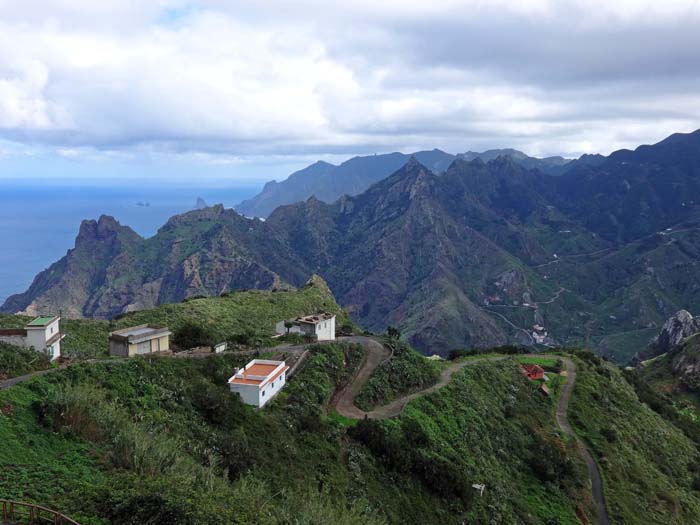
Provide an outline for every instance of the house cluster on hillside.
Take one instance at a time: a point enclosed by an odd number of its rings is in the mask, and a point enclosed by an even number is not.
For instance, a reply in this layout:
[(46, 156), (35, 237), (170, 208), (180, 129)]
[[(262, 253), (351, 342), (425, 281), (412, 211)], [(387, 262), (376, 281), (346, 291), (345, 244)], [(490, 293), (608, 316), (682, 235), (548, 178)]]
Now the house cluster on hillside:
[(532, 328), (532, 332), (531, 334), (533, 339), (535, 343), (540, 344), (544, 344), (548, 334), (547, 330), (542, 326), (538, 324), (534, 324)]
[[(284, 361), (253, 359), (244, 368), (236, 370), (228, 382), (231, 392), (239, 394), (243, 402), (261, 408), (280, 391), (286, 382), (286, 373), (289, 368)], [(126, 358), (139, 355), (145, 355), (169, 351), (171, 331), (167, 327), (150, 324), (143, 324), (109, 332), (109, 355)], [(60, 341), (66, 336), (60, 332), (60, 316), (47, 316), (34, 319), (21, 329), (0, 329), (0, 342), (5, 342), (16, 346), (29, 347), (46, 353), (53, 360), (61, 356)], [(311, 336), (318, 341), (333, 341), (336, 337), (335, 333), (336, 315), (329, 313), (321, 313), (279, 321), (275, 328), (277, 334), (297, 333)], [(223, 351), (226, 347), (225, 342), (216, 346), (216, 353)]]
[(57, 360), (61, 355), (61, 349), (60, 344), (65, 335), (60, 332), (60, 316), (42, 316), (34, 319), (27, 324), (24, 328), (18, 329), (0, 329), (0, 342), (2, 342), (21, 347), (32, 348), (37, 351), (46, 353), (50, 360)]

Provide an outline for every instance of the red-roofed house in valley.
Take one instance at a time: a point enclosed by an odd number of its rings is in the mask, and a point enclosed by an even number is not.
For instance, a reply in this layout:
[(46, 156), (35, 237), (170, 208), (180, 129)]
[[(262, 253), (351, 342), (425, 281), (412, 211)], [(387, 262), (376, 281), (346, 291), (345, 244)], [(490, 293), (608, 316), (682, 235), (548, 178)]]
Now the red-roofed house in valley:
[(284, 361), (278, 361), (254, 359), (242, 369), (237, 369), (228, 382), (231, 392), (238, 393), (244, 403), (259, 407), (263, 406), (279, 392), (285, 383), (286, 373), (289, 368)]
[(520, 366), (524, 375), (526, 375), (529, 380), (544, 380), (545, 376), (543, 368), (541, 366), (534, 364), (524, 364)]

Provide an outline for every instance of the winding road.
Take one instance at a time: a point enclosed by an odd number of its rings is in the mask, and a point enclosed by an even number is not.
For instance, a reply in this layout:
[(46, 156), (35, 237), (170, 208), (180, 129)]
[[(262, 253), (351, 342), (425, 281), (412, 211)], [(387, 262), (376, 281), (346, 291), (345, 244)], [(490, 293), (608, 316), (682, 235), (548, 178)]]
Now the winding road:
[[(351, 419), (361, 419), (365, 418), (384, 419), (399, 416), (409, 401), (434, 392), (448, 385), (456, 372), (467, 366), (485, 362), (501, 361), (513, 356), (494, 355), (471, 359), (451, 364), (443, 370), (438, 381), (430, 387), (420, 391), (402, 396), (385, 405), (366, 412), (356, 407), (354, 403), (355, 398), (375, 370), (384, 362), (391, 358), (391, 351), (375, 338), (360, 336), (342, 338), (343, 341), (358, 343), (366, 348), (364, 360), (351, 382), (347, 385), (332, 399), (331, 404), (339, 414)], [(597, 510), (597, 525), (606, 525), (610, 523), (603, 491), (602, 479), (597, 465), (585, 444), (572, 429), (567, 416), (568, 406), (575, 384), (577, 371), (576, 364), (570, 359), (559, 355), (543, 354), (527, 354), (532, 357), (546, 357), (560, 359), (564, 362), (567, 372), (567, 377), (557, 404), (556, 421), (560, 429), (574, 440), (587, 466), (591, 480), (593, 497)], [(44, 375), (66, 367), (60, 367), (36, 372), (0, 382), (0, 391), (40, 375)], [(275, 347), (279, 350), (292, 353), (305, 353), (309, 345)], [(96, 360), (92, 362), (113, 361), (115, 360)]]
[[(366, 413), (354, 405), (355, 398), (376, 368), (388, 358), (389, 352), (383, 345), (370, 337), (354, 341), (365, 345), (367, 350), (365, 359), (354, 378), (333, 400), (331, 404), (339, 414), (351, 419), (384, 419), (398, 416), (410, 401), (445, 387), (450, 383), (455, 373), (467, 366), (485, 362), (501, 361), (512, 357), (500, 355), (476, 358), (452, 364), (445, 368), (436, 384), (423, 390), (400, 397), (387, 404)], [(556, 421), (561, 431), (573, 439), (587, 467), (591, 481), (592, 495), (597, 508), (597, 525), (609, 525), (610, 522), (603, 492), (602, 478), (598, 467), (590, 452), (583, 441), (573, 430), (568, 419), (568, 407), (577, 377), (577, 367), (573, 360), (563, 356), (548, 354), (527, 354), (526, 357), (540, 357), (560, 359), (564, 362), (567, 373), (566, 380), (558, 400), (556, 411)]]

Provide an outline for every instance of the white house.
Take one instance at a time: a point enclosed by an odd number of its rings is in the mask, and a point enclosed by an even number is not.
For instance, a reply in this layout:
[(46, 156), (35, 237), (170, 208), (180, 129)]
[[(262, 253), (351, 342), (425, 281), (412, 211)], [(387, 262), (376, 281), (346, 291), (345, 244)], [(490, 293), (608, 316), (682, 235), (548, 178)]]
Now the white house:
[(37, 351), (45, 352), (51, 360), (58, 359), (61, 355), (60, 342), (66, 336), (60, 332), (60, 316), (45, 316), (36, 318), (30, 322), (22, 329), (4, 329), (0, 330), (0, 341), (17, 346), (32, 348)]
[(231, 392), (238, 393), (244, 403), (258, 407), (262, 407), (280, 391), (286, 382), (286, 373), (289, 368), (284, 361), (253, 359), (242, 369), (237, 369), (234, 374), (228, 381)]
[[(288, 333), (298, 333), (316, 336), (318, 341), (326, 341), (335, 340), (335, 329), (336, 315), (331, 313), (319, 313), (321, 314), (310, 315), (290, 320), (285, 320), (281, 321), (276, 324), (276, 333), (280, 335)], [(291, 323), (292, 326), (288, 330), (284, 323)]]

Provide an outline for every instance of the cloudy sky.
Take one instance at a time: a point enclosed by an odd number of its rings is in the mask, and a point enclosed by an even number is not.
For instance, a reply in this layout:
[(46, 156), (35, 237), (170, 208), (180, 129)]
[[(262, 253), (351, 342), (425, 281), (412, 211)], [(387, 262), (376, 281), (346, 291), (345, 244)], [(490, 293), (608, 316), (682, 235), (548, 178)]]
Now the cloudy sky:
[(131, 175), (135, 177), (197, 176), (241, 181), (277, 178), (318, 158), (338, 161), (355, 154), (440, 148), (451, 152), (513, 146), (534, 155), (600, 153), (657, 141), (672, 132), (700, 129), (700, 1), (590, 0), (429, 0), (348, 0), (230, 1), (0, 0), (0, 178)]

